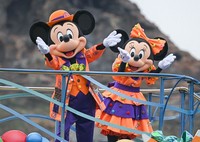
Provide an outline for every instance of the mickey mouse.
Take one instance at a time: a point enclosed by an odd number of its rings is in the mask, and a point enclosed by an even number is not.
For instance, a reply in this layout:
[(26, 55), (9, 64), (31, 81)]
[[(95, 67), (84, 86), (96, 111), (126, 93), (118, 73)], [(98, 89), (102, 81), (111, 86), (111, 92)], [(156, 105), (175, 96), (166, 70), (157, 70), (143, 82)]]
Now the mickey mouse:
[[(157, 38), (151, 39), (146, 36), (140, 24), (136, 24), (133, 28), (130, 35), (130, 40), (128, 35), (125, 31), (121, 30), (117, 30), (117, 32), (122, 34), (121, 40), (116, 46), (110, 47), (112, 51), (119, 53), (118, 57), (116, 59), (113, 64), (112, 68), (113, 72), (135, 72), (154, 73), (158, 73), (167, 68), (173, 63), (176, 57), (172, 54), (165, 57), (168, 51), (168, 46), (166, 41), (162, 38)], [(104, 104), (106, 104), (106, 109), (102, 111), (98, 117), (102, 120), (110, 122), (110, 123), (126, 127), (132, 129), (143, 131), (149, 133), (153, 131), (152, 127), (150, 123), (145, 105), (140, 103), (123, 98), (115, 94), (108, 91), (103, 92), (104, 100)], [(148, 85), (154, 84), (157, 79), (156, 77), (149, 77), (119, 76), (113, 76), (114, 81), (109, 86), (114, 90), (121, 93), (134, 98), (146, 101), (145, 97), (143, 95), (140, 91), (140, 87), (142, 83), (142, 80), (145, 80)], [(107, 136), (109, 142), (115, 142), (120, 139), (133, 139), (139, 135), (136, 133), (129, 132), (108, 126), (97, 123), (96, 125), (102, 129), (101, 133)], [(157, 69), (154, 65), (154, 61), (159, 61)]]
[[(96, 60), (101, 57), (106, 47), (113, 46), (117, 44), (120, 40), (121, 34), (119, 34), (115, 31), (111, 33), (108, 37), (103, 40), (103, 43), (94, 46), (86, 50), (86, 38), (83, 36), (91, 33), (95, 26), (95, 21), (93, 16), (89, 11), (83, 10), (77, 11), (73, 16), (64, 10), (57, 10), (51, 14), (49, 18), (49, 22), (38, 22), (32, 25), (30, 29), (30, 37), (32, 41), (36, 44), (40, 52), (45, 55), (45, 64), (49, 67), (56, 70), (75, 71), (89, 71), (89, 67), (88, 64)], [(66, 95), (69, 96), (66, 100), (66, 104), (75, 109), (89, 115), (94, 116), (95, 112), (95, 102), (89, 90), (90, 82), (81, 76), (79, 75), (72, 75), (70, 78), (66, 77), (66, 80), (69, 79), (69, 83)], [(65, 118), (65, 139), (69, 142), (69, 131), (72, 124), (76, 122), (76, 134), (78, 142), (92, 142), (93, 138), (94, 122), (81, 117), (74, 114), (68, 111)], [(51, 97), (56, 100), (61, 101), (61, 89), (62, 79), (61, 75), (56, 75), (55, 91)], [(61, 121), (61, 109), (57, 104), (50, 103), (50, 117), (56, 120)], [(60, 131), (59, 131), (57, 135), (60, 135)]]

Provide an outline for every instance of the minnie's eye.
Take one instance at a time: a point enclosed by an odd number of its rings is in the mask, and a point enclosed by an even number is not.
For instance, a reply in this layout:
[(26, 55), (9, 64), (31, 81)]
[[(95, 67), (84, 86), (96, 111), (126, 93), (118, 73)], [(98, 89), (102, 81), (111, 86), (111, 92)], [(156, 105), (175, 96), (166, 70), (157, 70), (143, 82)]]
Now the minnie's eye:
[(130, 52), (131, 57), (134, 57), (135, 55), (135, 48), (132, 48)]
[(60, 31), (57, 35), (57, 39), (61, 42), (63, 41), (63, 35)]
[(70, 39), (74, 38), (73, 37), (73, 34), (71, 30), (69, 29), (67, 29), (67, 34)]
[(139, 53), (139, 57), (141, 60), (144, 56), (144, 50), (141, 50)]

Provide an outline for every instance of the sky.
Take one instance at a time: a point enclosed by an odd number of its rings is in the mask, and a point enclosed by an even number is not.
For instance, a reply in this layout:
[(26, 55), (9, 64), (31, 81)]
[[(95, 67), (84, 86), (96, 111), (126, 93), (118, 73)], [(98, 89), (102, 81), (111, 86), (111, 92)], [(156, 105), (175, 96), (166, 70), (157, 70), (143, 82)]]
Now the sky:
[(173, 43), (181, 50), (189, 52), (190, 54), (198, 60), (200, 60), (200, 0), (129, 0), (137, 4), (142, 13), (146, 18), (148, 20), (158, 26), (158, 27), (164, 34), (168, 36)]

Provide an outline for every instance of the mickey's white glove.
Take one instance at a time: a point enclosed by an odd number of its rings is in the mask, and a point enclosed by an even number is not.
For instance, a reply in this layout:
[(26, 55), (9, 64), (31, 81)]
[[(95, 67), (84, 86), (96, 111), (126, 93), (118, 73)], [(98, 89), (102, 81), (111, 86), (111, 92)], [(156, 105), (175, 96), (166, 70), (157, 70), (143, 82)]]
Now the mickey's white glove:
[(124, 63), (127, 63), (131, 58), (130, 54), (125, 50), (121, 49), (123, 48), (118, 47), (118, 49), (120, 53), (120, 57)]
[(169, 55), (162, 60), (158, 63), (158, 67), (162, 69), (166, 69), (173, 63), (176, 58), (176, 56), (172, 54)]
[(42, 38), (38, 37), (37, 38), (36, 40), (37, 46), (39, 50), (42, 54), (46, 54), (50, 52), (49, 46), (44, 42)]
[(111, 47), (117, 45), (117, 42), (118, 44), (121, 40), (121, 38), (122, 34), (118, 33), (117, 35), (117, 31), (115, 31), (111, 32), (108, 36), (109, 37), (107, 37), (103, 40), (103, 44), (106, 48)]

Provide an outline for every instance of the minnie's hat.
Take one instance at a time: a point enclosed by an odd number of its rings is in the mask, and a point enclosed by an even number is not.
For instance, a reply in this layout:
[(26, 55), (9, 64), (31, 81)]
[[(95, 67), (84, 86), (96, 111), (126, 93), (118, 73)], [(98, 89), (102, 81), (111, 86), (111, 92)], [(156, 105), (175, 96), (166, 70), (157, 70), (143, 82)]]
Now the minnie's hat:
[(55, 24), (59, 22), (69, 20), (67, 21), (72, 21), (73, 19), (73, 15), (70, 15), (67, 11), (63, 10), (59, 10), (55, 11), (51, 14), (49, 18), (49, 22), (46, 23), (51, 27)]

